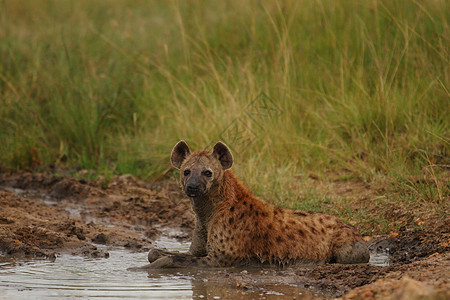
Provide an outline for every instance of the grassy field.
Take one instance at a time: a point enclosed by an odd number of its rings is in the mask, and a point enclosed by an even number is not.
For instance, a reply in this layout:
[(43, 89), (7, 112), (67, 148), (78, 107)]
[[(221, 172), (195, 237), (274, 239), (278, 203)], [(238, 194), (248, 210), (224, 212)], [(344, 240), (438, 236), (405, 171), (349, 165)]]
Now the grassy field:
[(150, 180), (173, 175), (169, 162), (170, 149), (178, 140), (184, 139), (195, 149), (212, 146), (219, 139), (232, 147), (235, 158), (235, 171), (258, 194), (278, 204), (296, 208), (328, 211), (363, 224), (368, 232), (374, 225), (380, 231), (391, 229), (398, 216), (371, 214), (367, 203), (355, 202), (351, 196), (332, 197), (326, 189), (337, 182), (355, 190), (362, 184), (373, 192), (369, 206), (398, 207), (445, 217), (449, 197), (450, 33), (450, 3), (443, 0), (406, 1), (349, 0), (279, 1), (25, 1), (1, 0), (0, 8), (0, 168), (7, 170), (35, 170), (52, 163), (59, 168), (83, 168), (106, 174), (128, 173)]

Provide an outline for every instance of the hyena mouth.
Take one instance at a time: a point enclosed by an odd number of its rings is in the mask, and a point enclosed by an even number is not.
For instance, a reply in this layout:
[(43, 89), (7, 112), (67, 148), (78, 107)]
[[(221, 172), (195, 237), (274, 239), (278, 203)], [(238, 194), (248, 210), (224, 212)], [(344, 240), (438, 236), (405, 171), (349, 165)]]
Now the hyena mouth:
[(197, 187), (187, 186), (185, 190), (186, 195), (193, 198), (198, 197), (204, 194), (202, 189)]

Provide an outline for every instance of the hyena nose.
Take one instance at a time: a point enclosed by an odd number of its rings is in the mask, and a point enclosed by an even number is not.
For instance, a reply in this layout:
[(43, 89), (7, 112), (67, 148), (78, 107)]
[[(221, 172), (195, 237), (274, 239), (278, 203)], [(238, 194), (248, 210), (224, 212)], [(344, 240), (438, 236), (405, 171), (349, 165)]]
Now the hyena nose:
[(191, 197), (195, 197), (200, 195), (201, 193), (201, 185), (196, 183), (189, 183), (186, 187), (186, 194)]

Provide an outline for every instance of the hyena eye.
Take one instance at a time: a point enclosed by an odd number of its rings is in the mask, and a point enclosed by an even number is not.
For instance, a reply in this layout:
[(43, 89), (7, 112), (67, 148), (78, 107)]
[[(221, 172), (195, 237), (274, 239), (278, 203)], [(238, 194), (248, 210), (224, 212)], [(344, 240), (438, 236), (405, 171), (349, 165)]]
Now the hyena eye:
[(203, 170), (202, 174), (207, 177), (212, 177), (212, 172), (208, 170), (204, 171)]
[(191, 172), (190, 170), (184, 170), (184, 176), (188, 176)]

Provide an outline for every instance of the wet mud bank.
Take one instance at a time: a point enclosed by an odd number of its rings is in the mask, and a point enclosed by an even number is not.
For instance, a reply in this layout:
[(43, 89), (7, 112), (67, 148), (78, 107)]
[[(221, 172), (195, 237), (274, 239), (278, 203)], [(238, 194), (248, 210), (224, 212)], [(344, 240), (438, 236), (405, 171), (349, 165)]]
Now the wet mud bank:
[(184, 233), (178, 237), (188, 239), (188, 234), (193, 227), (194, 217), (189, 208), (189, 200), (182, 198), (175, 183), (167, 182), (151, 185), (137, 180), (130, 176), (125, 175), (116, 178), (106, 185), (99, 181), (88, 181), (39, 173), (24, 173), (15, 175), (0, 174), (0, 251), (5, 255), (44, 257), (52, 257), (60, 253), (69, 253), (94, 257), (104, 257), (108, 253), (102, 253), (95, 244), (100, 244), (125, 247), (134, 250), (146, 251), (160, 234), (168, 228), (175, 228)]
[[(189, 200), (181, 194), (177, 183), (171, 179), (156, 183), (147, 183), (126, 175), (119, 176), (106, 183), (100, 179), (91, 181), (43, 173), (23, 173), (19, 174), (0, 174), (0, 260), (11, 258), (31, 258), (54, 259), (63, 254), (102, 258), (109, 257), (108, 247), (124, 247), (132, 251), (145, 252), (155, 245), (155, 241), (169, 231), (177, 232), (173, 237), (182, 242), (189, 242), (189, 236), (194, 224), (194, 216), (190, 208)], [(256, 295), (261, 286), (282, 284), (313, 292), (302, 295), (299, 299), (341, 297), (345, 299), (389, 298), (398, 300), (402, 294), (410, 298), (425, 296), (434, 299), (445, 299), (450, 297), (450, 282), (449, 278), (450, 262), (450, 225), (448, 221), (435, 228), (425, 230), (405, 229), (392, 236), (366, 237), (372, 253), (387, 254), (388, 260), (384, 265), (343, 265), (333, 264), (301, 269), (279, 269), (244, 271), (217, 270), (217, 276), (204, 278), (204, 282), (213, 287), (215, 282), (224, 284), (243, 294)], [(142, 255), (142, 265), (146, 264), (146, 255)]]

